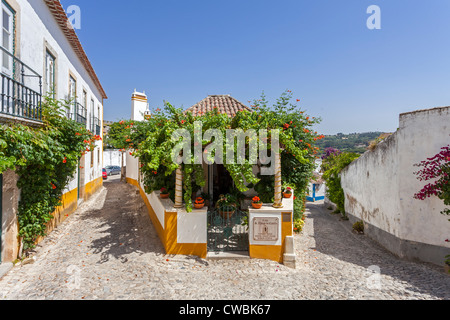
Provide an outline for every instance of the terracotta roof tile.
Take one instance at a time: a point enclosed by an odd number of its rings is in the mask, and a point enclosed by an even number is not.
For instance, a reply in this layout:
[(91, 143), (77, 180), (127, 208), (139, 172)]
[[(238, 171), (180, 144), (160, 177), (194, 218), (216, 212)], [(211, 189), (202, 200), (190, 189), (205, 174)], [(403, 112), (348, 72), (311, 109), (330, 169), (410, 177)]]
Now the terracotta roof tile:
[(187, 112), (191, 112), (193, 116), (198, 116), (203, 114), (214, 110), (214, 108), (218, 108), (219, 112), (226, 114), (230, 117), (234, 117), (237, 112), (241, 111), (246, 110), (251, 112), (252, 110), (248, 107), (234, 98), (229, 95), (210, 95), (190, 108), (185, 111)]

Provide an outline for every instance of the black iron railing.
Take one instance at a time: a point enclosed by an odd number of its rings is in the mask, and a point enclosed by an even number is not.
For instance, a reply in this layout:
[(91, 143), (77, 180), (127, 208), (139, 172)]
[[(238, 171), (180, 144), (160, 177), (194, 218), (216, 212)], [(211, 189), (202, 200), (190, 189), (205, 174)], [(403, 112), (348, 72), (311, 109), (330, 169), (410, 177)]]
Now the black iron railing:
[(98, 118), (93, 116), (92, 116), (89, 130), (93, 133), (97, 135), (100, 135), (100, 122)]
[(68, 118), (77, 122), (78, 123), (86, 125), (87, 121), (87, 111), (85, 107), (76, 101), (72, 103), (71, 110), (72, 112), (68, 114)]
[[(42, 120), (42, 111), (41, 107), (42, 99), (42, 76), (36, 72), (0, 45), (1, 54), (3, 58), (1, 62), (9, 64), (7, 69), (2, 65), (1, 82), (1, 94), (0, 113), (12, 116), (17, 117), (40, 121)], [(25, 84), (26, 80), (31, 83)], [(34, 85), (30, 82), (34, 80)]]

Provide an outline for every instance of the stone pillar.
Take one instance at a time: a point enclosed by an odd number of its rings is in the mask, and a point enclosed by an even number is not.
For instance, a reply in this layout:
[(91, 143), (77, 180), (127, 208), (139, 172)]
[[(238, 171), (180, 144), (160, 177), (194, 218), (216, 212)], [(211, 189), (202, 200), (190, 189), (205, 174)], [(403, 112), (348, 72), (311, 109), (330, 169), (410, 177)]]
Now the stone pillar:
[(283, 264), (288, 267), (291, 268), (296, 268), (296, 259), (294, 243), (294, 236), (286, 236), (285, 239), (285, 251), (283, 257)]
[(183, 206), (183, 196), (182, 198), (183, 192), (182, 193), (183, 183), (183, 178), (181, 164), (176, 171), (176, 180), (175, 199), (175, 203), (174, 208), (182, 208)]
[(281, 157), (280, 150), (275, 151), (274, 149), (273, 152), (275, 152), (275, 191), (274, 189), (275, 195), (274, 193), (275, 198), (273, 206), (275, 208), (281, 208), (283, 207), (282, 200), (282, 190), (281, 163)]

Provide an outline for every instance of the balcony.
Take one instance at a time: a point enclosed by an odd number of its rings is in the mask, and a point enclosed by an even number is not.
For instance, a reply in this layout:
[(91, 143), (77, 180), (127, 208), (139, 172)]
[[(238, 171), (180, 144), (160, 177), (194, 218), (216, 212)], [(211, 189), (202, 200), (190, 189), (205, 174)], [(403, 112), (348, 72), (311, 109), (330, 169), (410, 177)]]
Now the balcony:
[(92, 117), (91, 120), (91, 125), (89, 130), (96, 135), (101, 135), (101, 128), (99, 119), (96, 117)]
[(80, 124), (83, 124), (85, 127), (87, 123), (87, 111), (85, 107), (76, 101), (71, 104), (70, 111), (68, 114), (68, 118), (75, 121)]
[[(22, 120), (26, 123), (33, 123), (38, 124), (42, 123), (42, 111), (41, 107), (42, 99), (42, 76), (29, 67), (16, 57), (0, 46), (2, 58), (1, 89), (0, 116), (3, 120), (15, 121)], [(9, 68), (4, 68), (6, 64)]]

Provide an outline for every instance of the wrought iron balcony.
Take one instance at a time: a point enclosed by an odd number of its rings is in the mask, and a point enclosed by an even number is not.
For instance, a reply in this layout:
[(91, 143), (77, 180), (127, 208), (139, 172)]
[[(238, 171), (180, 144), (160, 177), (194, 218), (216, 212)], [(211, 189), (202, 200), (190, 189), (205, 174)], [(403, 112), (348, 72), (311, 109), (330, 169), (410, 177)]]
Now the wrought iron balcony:
[(100, 122), (98, 118), (96, 117), (92, 117), (91, 119), (90, 128), (89, 130), (93, 133), (97, 135), (101, 135), (101, 131)]
[[(0, 113), (9, 117), (17, 117), (42, 122), (42, 111), (41, 107), (42, 99), (42, 76), (36, 72), (0, 45), (2, 59), (1, 88), (1, 98)], [(5, 69), (5, 64), (9, 66)], [(25, 83), (27, 79), (27, 84)]]
[(76, 101), (72, 103), (70, 113), (68, 114), (68, 118), (77, 122), (81, 124), (86, 125), (87, 121), (87, 111), (85, 107)]

